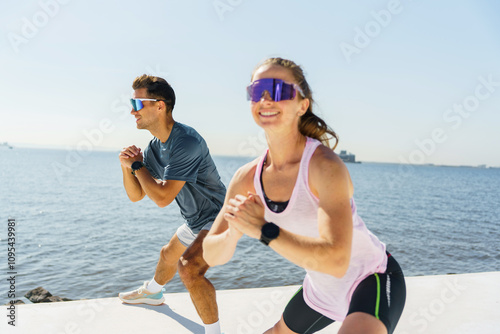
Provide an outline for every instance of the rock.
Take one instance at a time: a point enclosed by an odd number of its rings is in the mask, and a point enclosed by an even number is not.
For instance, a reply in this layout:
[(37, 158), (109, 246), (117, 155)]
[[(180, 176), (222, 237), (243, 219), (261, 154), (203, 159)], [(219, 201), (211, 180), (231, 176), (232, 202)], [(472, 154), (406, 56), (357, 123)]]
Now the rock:
[(59, 297), (60, 296), (53, 296), (52, 294), (42, 287), (38, 287), (38, 288), (32, 290), (25, 294), (25, 297), (34, 303), (42, 303), (55, 302), (68, 301), (72, 301), (71, 299)]
[(41, 302), (45, 299), (52, 296), (53, 295), (42, 287), (38, 287), (26, 293), (25, 296), (29, 300), (34, 303), (38, 303)]
[(39, 301), (40, 303), (57, 302), (61, 302), (64, 300), (61, 297), (57, 296), (50, 296), (48, 297), (43, 299)]

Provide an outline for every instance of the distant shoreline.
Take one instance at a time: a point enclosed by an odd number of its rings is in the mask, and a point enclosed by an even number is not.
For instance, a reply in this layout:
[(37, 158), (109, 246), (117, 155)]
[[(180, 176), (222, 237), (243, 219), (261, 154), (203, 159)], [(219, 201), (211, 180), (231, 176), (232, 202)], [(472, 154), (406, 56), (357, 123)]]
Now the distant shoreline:
[[(356, 161), (355, 165), (360, 165), (368, 163), (371, 164), (380, 164), (401, 165), (405, 166), (426, 167), (442, 167), (465, 168), (488, 169), (500, 169), (500, 166), (490, 166), (485, 164), (473, 165), (459, 165), (437, 164), (428, 163), (424, 164), (407, 164), (395, 162), (383, 162), (369, 161), (359, 160), (361, 161)], [(13, 151), (20, 149), (46, 150), (63, 151), (70, 151), (75, 149), (73, 148), (66, 148), (54, 146), (48, 147), (41, 147), (31, 146), (23, 144), (19, 144), (15, 146), (8, 144), (13, 147)], [(258, 156), (227, 155), (223, 154), (211, 154), (215, 158), (233, 158), (250, 159), (254, 159)], [(113, 152), (118, 153), (120, 149), (102, 148), (97, 148), (92, 152), (107, 153)], [(346, 164), (351, 164), (350, 162), (346, 162)]]

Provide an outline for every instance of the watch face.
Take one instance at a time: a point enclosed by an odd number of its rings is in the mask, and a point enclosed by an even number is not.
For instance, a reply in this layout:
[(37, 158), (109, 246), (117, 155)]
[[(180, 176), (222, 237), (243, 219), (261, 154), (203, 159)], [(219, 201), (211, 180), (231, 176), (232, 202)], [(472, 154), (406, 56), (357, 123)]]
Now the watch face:
[(134, 161), (136, 162), (132, 163), (131, 167), (133, 170), (137, 170), (141, 168), (142, 166), (143, 168), (143, 163), (140, 161)]
[(262, 229), (262, 234), (267, 238), (272, 239), (270, 240), (277, 238), (280, 230), (278, 226), (273, 223), (268, 223), (264, 225)]

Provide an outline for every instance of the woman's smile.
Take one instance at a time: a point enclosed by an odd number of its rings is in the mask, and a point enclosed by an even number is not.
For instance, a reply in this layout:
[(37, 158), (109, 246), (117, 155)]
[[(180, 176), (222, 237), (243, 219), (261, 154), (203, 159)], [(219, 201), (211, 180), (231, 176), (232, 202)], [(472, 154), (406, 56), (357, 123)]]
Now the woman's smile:
[(260, 109), (259, 111), (259, 115), (263, 117), (273, 117), (279, 114), (280, 112), (278, 110), (272, 109)]

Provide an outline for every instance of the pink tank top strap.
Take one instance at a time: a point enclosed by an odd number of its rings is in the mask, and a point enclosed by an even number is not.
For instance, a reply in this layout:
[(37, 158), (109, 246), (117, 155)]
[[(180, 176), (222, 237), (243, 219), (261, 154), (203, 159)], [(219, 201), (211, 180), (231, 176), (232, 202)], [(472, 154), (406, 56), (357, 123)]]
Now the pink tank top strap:
[(303, 182), (303, 184), (307, 190), (312, 196), (309, 186), (308, 178), (309, 174), (309, 167), (312, 156), (316, 150), (319, 145), (320, 147), (321, 142), (313, 138), (307, 137), (306, 145), (303, 154), (299, 171), (300, 175), (298, 176)]

